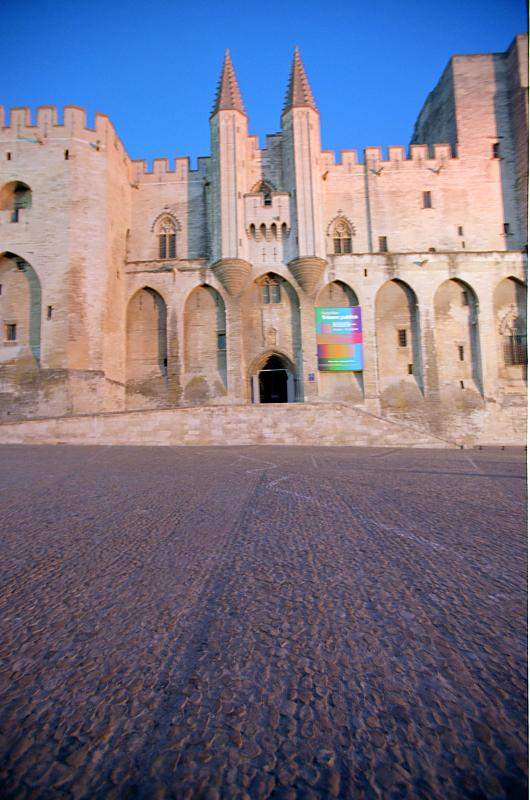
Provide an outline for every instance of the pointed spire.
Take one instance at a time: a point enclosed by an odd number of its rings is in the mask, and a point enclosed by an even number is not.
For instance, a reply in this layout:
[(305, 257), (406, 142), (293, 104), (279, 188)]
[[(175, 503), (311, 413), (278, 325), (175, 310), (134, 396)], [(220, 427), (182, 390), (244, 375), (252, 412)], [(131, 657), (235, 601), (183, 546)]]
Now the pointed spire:
[(295, 107), (310, 107), (316, 111), (317, 109), (310, 85), (303, 65), (298, 47), (296, 47), (294, 53), (289, 82), (282, 114), (284, 114)]
[(244, 114), (246, 114), (235, 72), (231, 59), (229, 50), (226, 48), (221, 77), (218, 86), (214, 105), (211, 116), (215, 115), (219, 110), (236, 110)]

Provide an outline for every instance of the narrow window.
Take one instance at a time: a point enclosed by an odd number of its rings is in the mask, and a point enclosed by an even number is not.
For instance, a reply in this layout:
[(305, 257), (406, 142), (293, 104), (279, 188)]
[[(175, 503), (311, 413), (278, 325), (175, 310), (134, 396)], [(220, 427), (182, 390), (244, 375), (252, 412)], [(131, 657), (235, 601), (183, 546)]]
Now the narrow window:
[(399, 329), (398, 332), (398, 341), (399, 347), (406, 347), (407, 345), (407, 330), (405, 329)]
[(11, 152), (7, 152), (6, 156), (6, 160), (10, 161), (11, 159)]
[(464, 234), (464, 230), (463, 226), (458, 226), (458, 234), (459, 236), (463, 236)]
[(413, 375), (413, 364), (409, 363), (408, 366), (408, 373), (409, 375)]
[(495, 142), (492, 146), (492, 154), (493, 158), (500, 158), (500, 144), (499, 142)]
[(172, 258), (176, 258), (176, 226), (173, 220), (169, 217), (165, 217), (161, 222), (157, 228), (158, 238), (158, 259)]
[(0, 297), (2, 294), (2, 284), (0, 284)]
[(387, 238), (386, 236), (380, 236), (379, 239), (379, 251), (382, 252), (386, 252), (388, 251), (388, 247)]
[(505, 222), (503, 226), (504, 233), (505, 235), (509, 235), (510, 233), (510, 223)]
[(5, 335), (6, 341), (14, 342), (17, 338), (17, 323), (7, 323), (5, 327)]
[(464, 250), (466, 248), (466, 244), (465, 241), (463, 241), (462, 240), (461, 245)]
[(366, 268), (364, 270), (364, 277), (367, 277), (368, 276), (368, 272)]
[(504, 358), (506, 366), (527, 365), (527, 338), (526, 333), (521, 333), (520, 330), (514, 330), (511, 334), (504, 337)]
[(432, 208), (432, 203), (431, 192), (429, 191), (424, 191), (423, 194), (423, 208), (428, 208), (428, 209)]
[(352, 238), (351, 240), (352, 233), (349, 224), (344, 220), (340, 220), (335, 226), (333, 235), (334, 245), (334, 254), (347, 254), (352, 252)]
[(265, 304), (269, 304), (270, 302), (270, 288), (268, 283), (266, 283), (262, 285), (262, 303)]
[(464, 361), (464, 346), (462, 345), (458, 345), (458, 349), (459, 359), (460, 361)]
[(227, 350), (226, 349), (226, 333), (224, 332), (218, 332), (217, 337), (217, 346), (218, 350), (223, 351)]
[(69, 151), (67, 148), (64, 152), (64, 158), (65, 160), (69, 160)]
[(47, 318), (48, 320), (52, 319), (53, 308), (50, 304), (48, 307), (47, 305)]
[(460, 380), (460, 388), (463, 389), (465, 388), (464, 383), (464, 381), (462, 380)]
[(281, 289), (280, 285), (276, 282), (274, 282), (271, 287), (271, 302), (277, 304), (281, 302)]

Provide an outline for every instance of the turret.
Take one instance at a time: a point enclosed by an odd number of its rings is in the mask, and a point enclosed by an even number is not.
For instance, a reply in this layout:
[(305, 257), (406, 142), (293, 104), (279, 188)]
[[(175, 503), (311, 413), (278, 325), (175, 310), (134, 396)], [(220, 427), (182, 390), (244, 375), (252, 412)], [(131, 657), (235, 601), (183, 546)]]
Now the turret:
[(244, 233), (244, 194), (247, 189), (246, 172), (246, 153), (248, 133), (248, 121), (230, 54), (227, 49), (213, 109), (210, 119), (212, 160), (211, 205), (211, 254), (212, 268), (230, 294), (237, 295), (251, 269), (247, 261), (247, 238)]
[(321, 161), (320, 118), (309, 82), (297, 47), (294, 53), (289, 82), (281, 119), (284, 138), (284, 157), (283, 170), (285, 187), (290, 191), (292, 199), (291, 210), (295, 225), (298, 244), (293, 247), (289, 266), (298, 282), (307, 294), (312, 295), (325, 266), (325, 246), (321, 212)]

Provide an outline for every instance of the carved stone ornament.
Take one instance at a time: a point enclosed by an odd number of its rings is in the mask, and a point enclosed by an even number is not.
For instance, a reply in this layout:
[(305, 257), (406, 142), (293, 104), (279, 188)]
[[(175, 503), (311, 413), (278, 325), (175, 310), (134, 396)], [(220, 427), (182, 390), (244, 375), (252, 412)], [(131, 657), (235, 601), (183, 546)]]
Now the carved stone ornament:
[(265, 346), (270, 347), (277, 347), (277, 329), (271, 326), (267, 330), (265, 340)]
[(222, 259), (213, 264), (210, 268), (229, 294), (233, 297), (237, 297), (242, 291), (247, 282), (252, 270), (251, 265), (246, 261), (239, 259)]
[(315, 256), (307, 256), (292, 260), (288, 265), (290, 270), (297, 282), (306, 294), (310, 297), (314, 297), (317, 287), (323, 276), (327, 263), (325, 260)]

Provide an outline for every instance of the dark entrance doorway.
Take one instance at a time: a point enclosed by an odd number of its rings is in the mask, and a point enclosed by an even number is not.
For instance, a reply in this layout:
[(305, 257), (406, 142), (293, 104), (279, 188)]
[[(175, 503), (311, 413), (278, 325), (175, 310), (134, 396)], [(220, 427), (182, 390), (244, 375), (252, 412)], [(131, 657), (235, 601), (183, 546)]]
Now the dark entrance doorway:
[(260, 403), (284, 403), (288, 402), (288, 372), (280, 358), (276, 356), (270, 356), (264, 366), (259, 372), (259, 385)]

